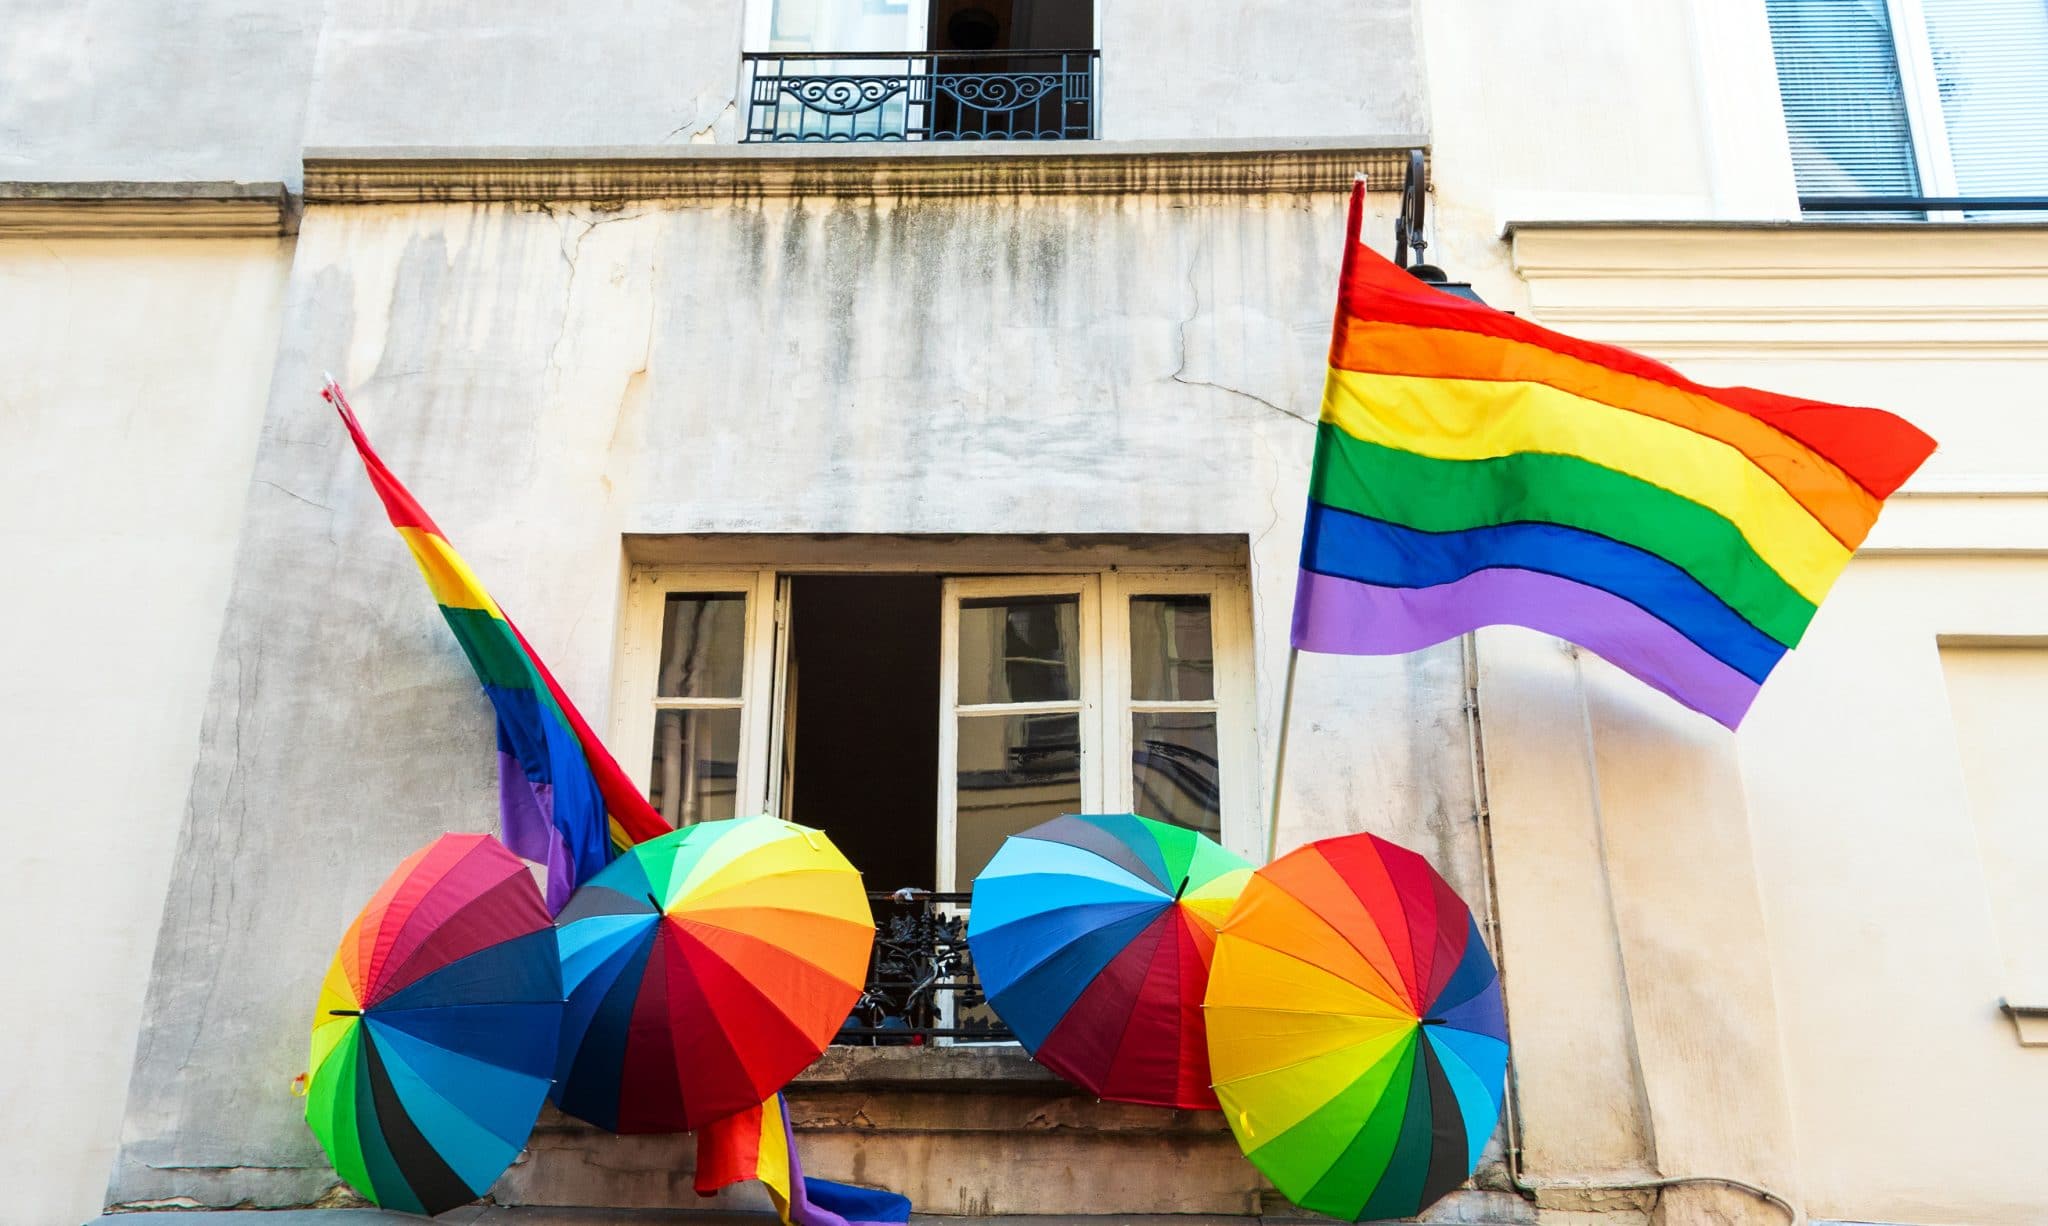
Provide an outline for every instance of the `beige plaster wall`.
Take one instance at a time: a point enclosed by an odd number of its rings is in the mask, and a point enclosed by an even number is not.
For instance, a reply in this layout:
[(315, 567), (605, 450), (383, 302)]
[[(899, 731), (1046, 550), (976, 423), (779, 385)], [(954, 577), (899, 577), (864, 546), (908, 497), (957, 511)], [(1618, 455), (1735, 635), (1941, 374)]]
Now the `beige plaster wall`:
[[(2048, 1061), (1997, 1008), (2001, 996), (2028, 1003), (2027, 950), (2044, 939), (2013, 880), (2048, 880), (2048, 836), (1991, 806), (1986, 755), (2015, 753), (2014, 729), (2038, 729), (2040, 694), (1991, 654), (1943, 672), (1942, 645), (2037, 645), (2048, 630), (2048, 437), (2037, 427), (2048, 358), (2048, 246), (2029, 228), (1736, 230), (1620, 228), (1517, 230), (1512, 251), (1533, 315), (1566, 331), (1641, 348), (1711, 383), (1745, 383), (1894, 408), (1937, 436), (1942, 450), (1900, 495), (1736, 738), (1697, 735), (1650, 708), (1603, 728), (1594, 703), (1589, 733), (1603, 796), (1622, 786), (1652, 801), (1639, 810), (1662, 853), (1638, 858), (1619, 847), (1614, 806), (1598, 806), (1608, 844), (1604, 875), (1614, 896), (1636, 895), (1641, 910), (1617, 904), (1629, 990), (1696, 996), (1681, 1013), (1656, 1013), (1634, 999), (1627, 1018), (1653, 1114), (1651, 1156), (1661, 1174), (1708, 1173), (1682, 1158), (1802, 1196), (1812, 1216), (1862, 1222), (2037, 1222), (2048, 1191), (2039, 1157)], [(1722, 1142), (1674, 1147), (1674, 1130), (1755, 1126), (1762, 1110), (1779, 1124), (1772, 1150)], [(1730, 1046), (1748, 1050), (1746, 1075), (1701, 1083), (1698, 1073), (1728, 1064)], [(1526, 1009), (1515, 1032), (1525, 1063), (1536, 1054)], [(1644, 932), (1662, 933), (1654, 959), (1628, 956)], [(1503, 898), (1511, 960), (1519, 940), (1515, 907)], [(1665, 1047), (1689, 1057), (1661, 1069), (1651, 1053)], [(1566, 800), (1559, 788), (1524, 801)], [(1676, 1085), (1683, 1100), (1653, 1106)]]
[(59, 1226), (89, 1218), (101, 1205), (217, 639), (276, 338), (288, 248), (278, 241), (0, 241), (0, 569), (12, 577), (1, 605), (0, 742), (7, 744), (7, 803), (0, 807), (0, 839), (9, 849), (9, 887), (0, 893), (0, 961), (10, 979), (0, 1025), (0, 1149), (7, 1175), (5, 1220), (25, 1226)]

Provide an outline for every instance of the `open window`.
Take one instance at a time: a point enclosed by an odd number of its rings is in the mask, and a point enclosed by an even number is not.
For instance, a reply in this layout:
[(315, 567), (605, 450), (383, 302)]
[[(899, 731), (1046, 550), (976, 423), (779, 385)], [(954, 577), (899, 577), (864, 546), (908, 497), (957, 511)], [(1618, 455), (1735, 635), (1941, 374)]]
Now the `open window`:
[[(987, 1010), (954, 1007), (973, 983), (960, 934), (972, 880), (1008, 836), (1068, 812), (1135, 812), (1204, 831), (1247, 858), (1259, 847), (1248, 581), (1242, 565), (964, 572), (938, 563), (898, 564), (764, 565), (748, 569), (636, 565), (630, 581), (615, 699), (614, 736), (621, 761), (642, 776), (660, 812), (679, 825), (765, 810), (826, 831), (864, 876), (884, 926), (870, 996), (891, 998), (853, 1032), (863, 1041), (904, 1041), (891, 1026), (943, 1041), (1004, 1035)], [(1044, 563), (1044, 553), (1025, 549), (1017, 562)]]
[(1098, 132), (1094, 0), (749, 0), (744, 58), (748, 104), (745, 141), (865, 141), (1089, 139)]

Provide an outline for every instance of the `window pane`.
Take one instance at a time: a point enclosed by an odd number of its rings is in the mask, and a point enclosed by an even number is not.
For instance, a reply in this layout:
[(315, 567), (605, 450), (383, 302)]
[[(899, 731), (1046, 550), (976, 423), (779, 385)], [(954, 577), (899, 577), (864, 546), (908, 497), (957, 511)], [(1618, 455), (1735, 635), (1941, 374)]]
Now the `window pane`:
[(956, 888), (965, 890), (1007, 836), (1081, 808), (1079, 715), (1074, 713), (960, 716), (957, 761), (957, 805)]
[[(754, 0), (770, 4), (769, 50), (795, 52), (856, 52), (912, 50), (909, 0)], [(859, 70), (834, 66), (818, 70), (827, 73)]]
[(741, 692), (745, 621), (745, 596), (736, 594), (671, 593), (666, 597), (661, 640), (661, 658), (657, 694), (662, 697), (740, 698)]
[[(2048, 4), (2041, 0), (1923, 0), (1939, 93), (1959, 194), (1967, 196), (2036, 195), (2048, 193)], [(2012, 219), (2038, 219), (2039, 213), (1984, 214)]]
[(1141, 700), (1209, 700), (1214, 697), (1210, 599), (1206, 595), (1134, 596), (1130, 602), (1132, 699)]
[(1136, 811), (1145, 816), (1202, 831), (1214, 838), (1220, 834), (1220, 804), (1217, 717), (1215, 712), (1142, 712), (1133, 714), (1133, 794)]
[(1816, 196), (1918, 195), (1920, 187), (1898, 62), (1885, 0), (1767, 0), (1769, 22), (1799, 193)]
[(738, 747), (740, 742), (741, 708), (657, 711), (650, 797), (652, 804), (675, 827), (735, 816)]
[(1009, 597), (963, 601), (960, 609), (959, 702), (964, 705), (995, 703), (1071, 701), (1078, 692), (1079, 598), (1073, 595)]

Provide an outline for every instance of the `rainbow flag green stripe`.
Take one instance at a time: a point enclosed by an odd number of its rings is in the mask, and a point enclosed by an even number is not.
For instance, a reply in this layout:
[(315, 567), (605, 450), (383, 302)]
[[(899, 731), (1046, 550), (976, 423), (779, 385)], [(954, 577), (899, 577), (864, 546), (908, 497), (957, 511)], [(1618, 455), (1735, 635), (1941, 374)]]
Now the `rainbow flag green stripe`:
[(1817, 610), (1760, 558), (1730, 521), (1663, 488), (1573, 456), (1528, 452), (1470, 462), (1445, 461), (1355, 439), (1330, 423), (1322, 423), (1309, 496), (1318, 504), (1433, 534), (1518, 523), (1550, 523), (1596, 533), (1674, 562), (1747, 622), (1783, 646), (1795, 646)]

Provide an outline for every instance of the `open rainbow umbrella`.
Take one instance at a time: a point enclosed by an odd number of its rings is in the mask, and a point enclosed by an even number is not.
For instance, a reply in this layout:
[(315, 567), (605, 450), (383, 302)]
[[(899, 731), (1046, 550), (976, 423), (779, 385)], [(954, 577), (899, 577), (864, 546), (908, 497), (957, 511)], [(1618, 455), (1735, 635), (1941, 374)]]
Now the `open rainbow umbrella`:
[(1195, 831), (1131, 814), (1062, 816), (1008, 839), (974, 882), (968, 935), (971, 954), (992, 1006), (1042, 1064), (1105, 1099), (1187, 1109), (1215, 1109), (1201, 1004), (1217, 927), (1250, 875), (1250, 865)]
[(1220, 930), (1205, 1005), (1215, 1089), (1244, 1153), (1284, 1194), (1301, 1207), (1352, 1221), (1414, 1216), (1469, 1177), (1500, 1116), (1508, 1046), (1496, 968), (1467, 907), (1421, 856), (1362, 833), (1309, 844), (1258, 870)]
[(875, 929), (859, 875), (820, 831), (764, 816), (694, 824), (635, 846), (585, 883), (556, 918), (568, 1004), (564, 1012), (555, 1101), (564, 1111), (621, 1134), (684, 1131), (757, 1106), (820, 1055), (844, 1022), (862, 988)]
[(550, 1085), (564, 998), (554, 928), (527, 864), (488, 835), (448, 834), (401, 863), (346, 933), (320, 991), (313, 1030), (305, 1119), (343, 1180), (382, 1208), (436, 1214), (481, 1197), (524, 1146)]

